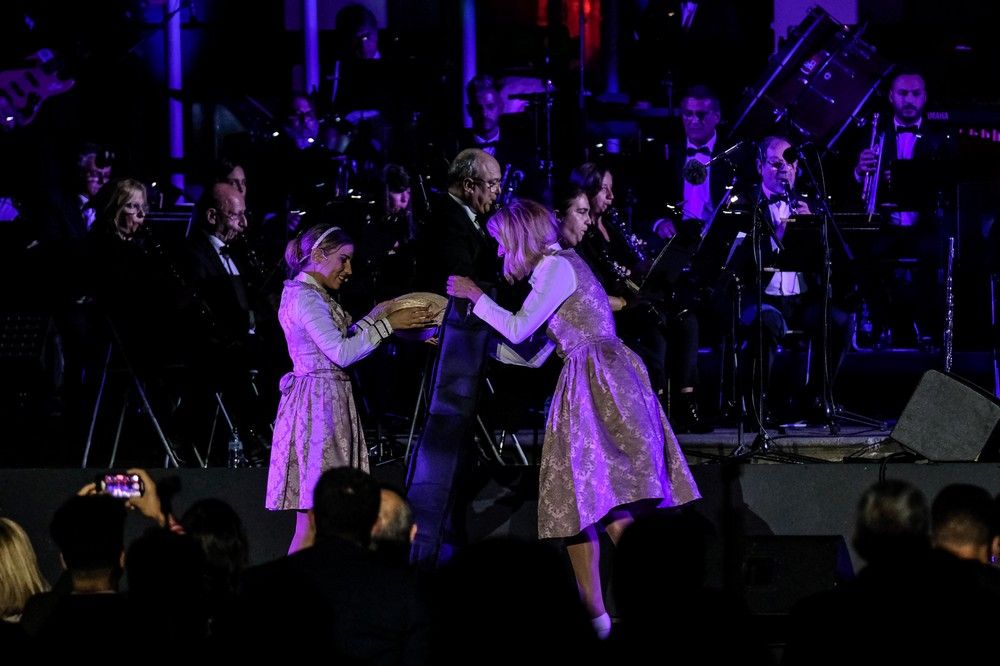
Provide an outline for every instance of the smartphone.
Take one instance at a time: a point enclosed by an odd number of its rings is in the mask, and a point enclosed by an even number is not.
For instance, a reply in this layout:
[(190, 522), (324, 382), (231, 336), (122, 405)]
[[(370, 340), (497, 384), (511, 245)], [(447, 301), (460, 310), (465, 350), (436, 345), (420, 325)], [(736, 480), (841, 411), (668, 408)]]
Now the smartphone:
[(138, 474), (116, 473), (109, 473), (98, 476), (96, 480), (97, 491), (100, 493), (105, 493), (117, 498), (123, 498), (125, 499), (139, 497), (143, 495), (145, 490), (143, 481)]

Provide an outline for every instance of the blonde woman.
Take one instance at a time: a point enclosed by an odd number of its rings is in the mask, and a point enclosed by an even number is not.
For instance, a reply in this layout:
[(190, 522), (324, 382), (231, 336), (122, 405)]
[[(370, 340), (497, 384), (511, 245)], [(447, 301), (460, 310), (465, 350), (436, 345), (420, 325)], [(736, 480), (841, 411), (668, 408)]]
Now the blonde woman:
[(19, 621), (27, 600), (36, 593), (47, 591), (50, 587), (39, 570), (36, 555), (28, 536), (19, 524), (7, 518), (0, 518), (0, 619), (6, 622), (15, 623)]
[(618, 339), (607, 295), (585, 262), (572, 250), (560, 249), (557, 224), (552, 214), (538, 203), (517, 200), (494, 215), (486, 226), (498, 243), (507, 280), (529, 279), (532, 289), (517, 314), (506, 311), (490, 299), (470, 278), (458, 276), (449, 277), (448, 294), (474, 302), (473, 313), (516, 344), (521, 342), (543, 325), (564, 363), (553, 397), (542, 449), (538, 514), (538, 537), (564, 539), (576, 579), (598, 635), (606, 638), (611, 624), (603, 602), (599, 568), (598, 530), (603, 528), (615, 543), (636, 512), (645, 508), (677, 506), (700, 496), (670, 425), (651, 388), (643, 362)]

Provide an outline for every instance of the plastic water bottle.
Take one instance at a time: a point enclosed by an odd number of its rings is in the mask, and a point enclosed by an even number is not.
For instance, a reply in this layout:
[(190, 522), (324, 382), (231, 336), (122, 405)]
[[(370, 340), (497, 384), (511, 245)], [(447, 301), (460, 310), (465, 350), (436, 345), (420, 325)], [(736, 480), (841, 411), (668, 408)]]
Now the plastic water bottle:
[(248, 462), (244, 454), (244, 449), (242, 441), (236, 428), (232, 431), (231, 437), (228, 443), (228, 451), (227, 468), (244, 468), (248, 466)]

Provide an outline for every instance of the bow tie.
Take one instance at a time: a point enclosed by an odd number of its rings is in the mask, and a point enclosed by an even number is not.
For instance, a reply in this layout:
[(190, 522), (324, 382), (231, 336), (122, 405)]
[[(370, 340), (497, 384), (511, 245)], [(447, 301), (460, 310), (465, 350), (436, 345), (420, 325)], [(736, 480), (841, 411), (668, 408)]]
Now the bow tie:
[(785, 203), (789, 203), (789, 198), (787, 195), (779, 194), (772, 194), (767, 198), (768, 205), (784, 202)]
[(691, 157), (699, 153), (709, 156), (711, 155), (711, 150), (707, 146), (693, 147), (686, 147), (686, 156)]
[(915, 134), (919, 133), (919, 127), (916, 125), (900, 125), (895, 127), (895, 131), (897, 135), (906, 133)]

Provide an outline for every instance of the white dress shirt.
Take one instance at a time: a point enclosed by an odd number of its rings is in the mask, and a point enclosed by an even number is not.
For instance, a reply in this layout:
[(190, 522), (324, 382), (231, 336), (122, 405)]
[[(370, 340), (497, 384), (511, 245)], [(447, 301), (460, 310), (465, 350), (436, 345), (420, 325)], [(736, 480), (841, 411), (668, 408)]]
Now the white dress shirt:
[[(802, 273), (789, 271), (776, 271), (765, 289), (765, 294), (773, 296), (789, 296), (798, 295), (805, 292), (807, 287)], [(789, 204), (786, 200), (782, 200), (769, 204), (768, 208), (770, 212), (772, 221), (779, 237), (783, 236), (784, 228), (792, 212)], [(765, 197), (769, 198), (775, 194), (762, 187)], [(777, 244), (774, 238), (769, 238), (773, 250), (777, 250)]]
[[(710, 167), (705, 167), (708, 175), (703, 183), (696, 185), (684, 180), (684, 188), (683, 192), (684, 202), (684, 218), (694, 218), (704, 221), (708, 221), (714, 211), (711, 199), (710, 174)], [(711, 158), (710, 154), (697, 153), (685, 160), (694, 159), (707, 166)], [(703, 146), (714, 152), (717, 139), (716, 134)], [(701, 148), (688, 141), (686, 149)]]

